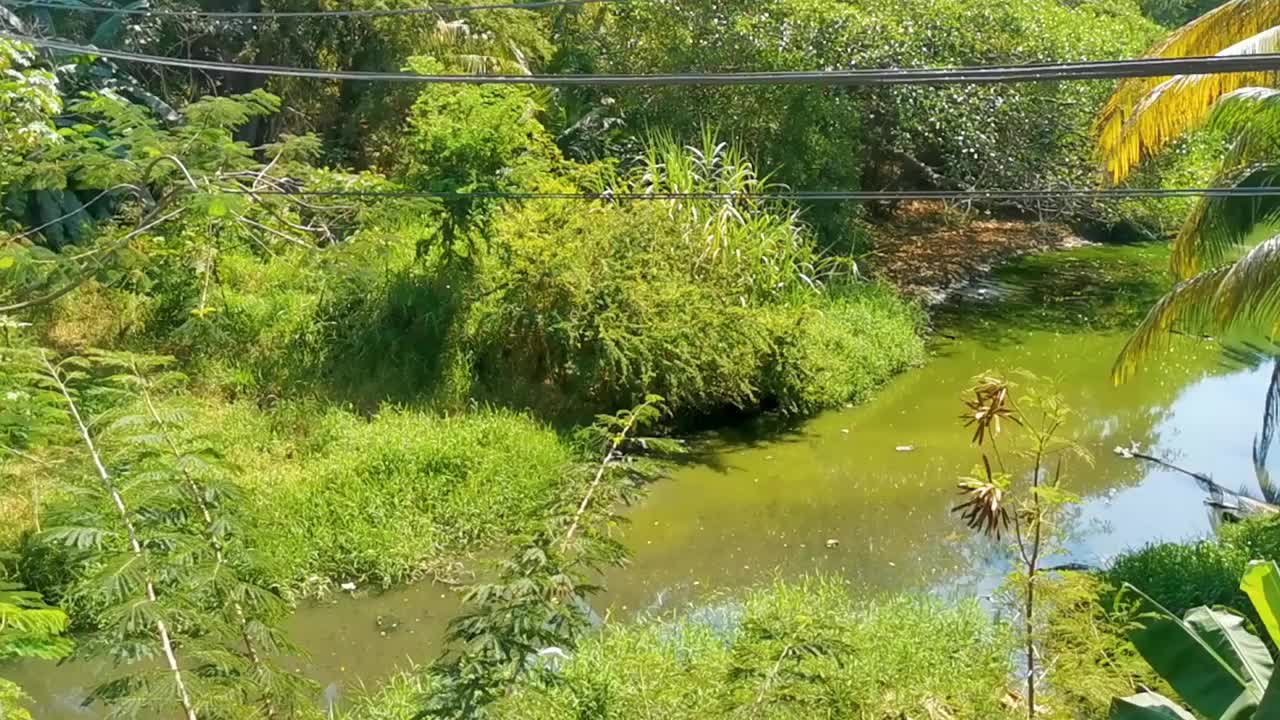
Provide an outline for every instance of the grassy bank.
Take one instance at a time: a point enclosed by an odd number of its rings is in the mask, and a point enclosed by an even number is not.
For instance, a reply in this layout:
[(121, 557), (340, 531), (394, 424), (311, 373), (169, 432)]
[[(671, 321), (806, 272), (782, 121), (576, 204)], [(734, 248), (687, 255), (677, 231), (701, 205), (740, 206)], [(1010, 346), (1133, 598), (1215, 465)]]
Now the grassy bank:
[[(529, 529), (562, 476), (578, 458), (554, 431), (527, 416), (504, 410), (485, 410), (453, 417), (403, 410), (388, 410), (371, 419), (332, 409), (309, 418), (306, 436), (276, 435), (271, 443), (242, 459), (255, 549), (268, 563), (281, 586), (292, 587), (330, 580), (389, 585), (415, 579), (426, 571), (441, 571), (445, 562)], [(238, 427), (232, 445), (250, 448), (268, 420), (239, 405), (228, 410), (225, 421)]]
[[(852, 597), (841, 580), (820, 577), (774, 584), (714, 600), (672, 616), (608, 624), (585, 639), (550, 679), (530, 673), (494, 710), (503, 720), (536, 720), (581, 717), (606, 720), (761, 717), (776, 718), (1000, 718), (1025, 716), (1010, 689), (1018, 687), (1013, 636), (998, 616), (972, 602), (949, 603), (923, 596), (892, 596), (873, 601)], [(1280, 521), (1254, 520), (1224, 528), (1220, 536), (1195, 542), (1154, 544), (1120, 556), (1109, 569), (1095, 573), (1068, 572), (1046, 577), (1040, 591), (1049, 617), (1042, 651), (1049, 669), (1043, 685), (1043, 716), (1057, 720), (1106, 717), (1112, 699), (1150, 688), (1176, 699), (1176, 694), (1158, 677), (1125, 636), (1125, 623), (1113, 614), (1116, 590), (1126, 582), (1141, 588), (1175, 613), (1203, 604), (1243, 609), (1250, 607), (1238, 589), (1240, 573), (1251, 559), (1280, 559)], [(432, 677), (420, 669), (398, 675), (353, 702), (343, 717), (347, 720), (409, 720), (436, 689)]]
[[(208, 438), (233, 463), (247, 519), (245, 542), (262, 558), (272, 586), (305, 592), (346, 581), (384, 585), (411, 580), (528, 529), (570, 465), (581, 460), (567, 438), (597, 414), (631, 406), (650, 392), (664, 396), (670, 428), (697, 424), (725, 413), (807, 413), (867, 398), (892, 376), (924, 360), (921, 313), (887, 285), (861, 282), (824, 264), (804, 224), (778, 206), (740, 208), (747, 221), (703, 226), (699, 208), (643, 203), (597, 207), (532, 203), (498, 210), (468, 255), (430, 244), (432, 226), (375, 226), (323, 251), (284, 248), (267, 254), (229, 240), (217, 250), (217, 272), (190, 276), (162, 255), (136, 279), (107, 286), (90, 282), (33, 317), (29, 340), (67, 355), (103, 348), (172, 355), (187, 378), (172, 398), (191, 409), (188, 431)], [(37, 518), (65, 502), (43, 475), (41, 452), (64, 457), (82, 447), (37, 447), (4, 465), (11, 479), (0, 491), (0, 544), (42, 556)], [(36, 588), (54, 593), (65, 579), (58, 564), (22, 571)], [(737, 250), (732, 258), (707, 257), (721, 242)]]
[[(343, 582), (386, 587), (431, 574), (448, 574), (454, 561), (529, 529), (538, 522), (540, 511), (579, 456), (554, 430), (527, 415), (500, 409), (485, 409), (457, 416), (391, 408), (373, 417), (311, 404), (284, 405), (267, 413), (246, 402), (227, 404), (203, 401), (190, 410), (197, 432), (215, 431), (229, 449), (227, 458), (235, 469), (244, 542), (253, 550), (266, 583), (289, 593), (315, 594)], [(49, 554), (39, 535), (27, 536), (36, 523), (31, 500), (40, 499), (42, 515), (55, 515), (71, 500), (63, 495), (33, 496), (34, 483), (44, 482), (34, 466), (13, 474), (0, 503), (13, 523), (6, 525), (8, 547), (22, 547), (28, 556), (19, 566), (32, 585), (55, 595), (72, 571), (62, 564), (60, 553)]]
[[(974, 603), (948, 607), (935, 600), (903, 596), (872, 603), (854, 600), (840, 581), (819, 578), (771, 585), (679, 616), (627, 625), (609, 625), (583, 643), (551, 684), (528, 679), (495, 708), (495, 717), (513, 720), (588, 717), (603, 720), (661, 720), (746, 717), (811, 718), (949, 717), (974, 720), (1008, 716), (1000, 700), (1010, 668), (1011, 638)], [(413, 699), (431, 690), (429, 681), (406, 674), (357, 702), (346, 715), (351, 720), (409, 720), (416, 708)]]

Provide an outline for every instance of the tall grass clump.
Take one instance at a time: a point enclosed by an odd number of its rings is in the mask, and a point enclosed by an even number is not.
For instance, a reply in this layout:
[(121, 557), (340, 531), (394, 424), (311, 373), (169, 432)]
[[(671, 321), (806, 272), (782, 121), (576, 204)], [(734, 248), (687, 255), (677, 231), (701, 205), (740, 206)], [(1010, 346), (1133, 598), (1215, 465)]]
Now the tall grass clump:
[(784, 718), (861, 718), (908, 717), (997, 718), (1009, 715), (1000, 702), (1010, 673), (1011, 637), (975, 604), (948, 606), (934, 599), (901, 596), (874, 603), (854, 602), (843, 584), (831, 579), (809, 579), (794, 583), (780, 583), (750, 592), (741, 602), (699, 610), (680, 618), (606, 627), (597, 637), (584, 643), (553, 684), (526, 683), (497, 707), (496, 716), (508, 720), (590, 717), (602, 720), (664, 720), (757, 717)]
[(574, 451), (549, 428), (519, 413), (503, 410), (480, 410), (461, 416), (443, 416), (422, 411), (387, 409), (371, 418), (315, 403), (285, 404), (267, 413), (247, 402), (207, 407), (202, 421), (223, 428), (231, 459), (243, 469), (240, 480), (247, 509), (247, 533), (275, 583), (291, 589), (318, 590), (331, 583), (350, 581), (388, 586), (443, 569), (449, 561), (527, 529), (575, 459)]

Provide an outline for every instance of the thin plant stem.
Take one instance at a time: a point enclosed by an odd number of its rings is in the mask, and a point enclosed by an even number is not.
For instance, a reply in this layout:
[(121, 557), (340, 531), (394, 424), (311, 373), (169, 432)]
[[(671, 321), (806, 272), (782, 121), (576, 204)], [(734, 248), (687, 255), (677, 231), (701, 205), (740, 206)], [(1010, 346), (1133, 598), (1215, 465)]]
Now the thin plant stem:
[(595, 475), (578, 507), (562, 542), (561, 550), (566, 551), (579, 526), (580, 522), (601, 482), (602, 482), (609, 467), (616, 462), (620, 455), (619, 451), (628, 434), (633, 430), (637, 414), (633, 412), (628, 418), (622, 429), (613, 437), (608, 448), (601, 461)]
[[(217, 536), (212, 512), (198, 484), (185, 468), (181, 472), (186, 490), (201, 512), (206, 538), (215, 556), (215, 563), (219, 568), (225, 565), (223, 544)], [(141, 396), (151, 418), (175, 459), (181, 459), (181, 450), (169, 430), (168, 425), (160, 415), (150, 390), (150, 382), (134, 360), (130, 364), (132, 370), (139, 381)], [(241, 604), (237, 601), (232, 601), (231, 605), (240, 627), (240, 634), (250, 661), (256, 667), (262, 667), (260, 657), (249, 631), (249, 622)], [(275, 717), (275, 705), (266, 700), (265, 708), (268, 719)]]
[[(132, 553), (143, 561), (143, 567), (148, 568), (147, 556), (139, 541), (135, 526), (124, 501), (104, 463), (91, 433), (81, 415), (78, 406), (64, 380), (61, 370), (42, 351), (41, 356), (46, 372), (56, 385), (68, 408), (69, 413), (89, 453), (103, 487), (108, 493), (120, 519), (125, 528)], [(186, 720), (198, 720), (194, 705), (186, 686), (177, 658), (174, 646), (166, 624), (162, 618), (157, 617), (155, 625), (161, 644), (167, 666), (173, 676), (176, 690)], [(148, 572), (144, 583), (146, 599), (153, 604), (157, 602), (157, 596), (153, 582)]]

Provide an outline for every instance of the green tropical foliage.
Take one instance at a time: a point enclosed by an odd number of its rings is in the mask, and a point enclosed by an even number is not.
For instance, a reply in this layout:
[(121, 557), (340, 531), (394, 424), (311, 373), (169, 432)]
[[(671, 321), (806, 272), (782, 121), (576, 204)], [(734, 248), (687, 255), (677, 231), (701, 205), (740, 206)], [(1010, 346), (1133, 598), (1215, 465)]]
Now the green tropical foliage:
[[(755, 197), (778, 190), (1083, 186), (1094, 170), (1086, 124), (1102, 108), (1106, 87), (1082, 83), (944, 89), (660, 88), (533, 90), (517, 86), (400, 86), (178, 71), (47, 52), (0, 41), (0, 544), (19, 553), (0, 589), (0, 659), (73, 657), (105, 668), (87, 699), (105, 717), (304, 719), (319, 714), (315, 686), (298, 676), (284, 622), (300, 599), (432, 578), (463, 584), (465, 607), (439, 660), (391, 683), (350, 710), (365, 717), (921, 717), (961, 720), (1013, 715), (1011, 644), (1020, 638), (1034, 694), (1048, 625), (1034, 605), (1055, 508), (1070, 499), (1054, 475), (1034, 477), (1014, 520), (1027, 535), (1023, 625), (1016, 633), (973, 606), (912, 599), (857, 603), (833, 580), (780, 586), (685, 617), (593, 632), (601, 571), (625, 563), (620, 514), (678, 449), (660, 436), (740, 414), (804, 415), (862, 400), (896, 374), (925, 359), (923, 310), (868, 274), (876, 258), (859, 256), (888, 206), (804, 205)], [(1160, 33), (1134, 0), (977, 2), (789, 0), (620, 3), (372, 18), (260, 18), (256, 23), (165, 14), (115, 16), (77, 12), (79, 0), (0, 10), (5, 26), (113, 48), (226, 62), (437, 73), (639, 72), (972, 64), (1126, 57)], [(1270, 91), (1187, 84), (1160, 97), (1222, 93), (1211, 123), (1237, 141), (1227, 161), (1242, 183), (1271, 184)], [(1226, 264), (1275, 208), (1208, 202), (1178, 258), (1194, 270)], [(1060, 203), (962, 207), (1020, 221), (1056, 217), (1080, 230), (1121, 223), (1163, 228), (1171, 205)], [(117, 1), (126, 9), (254, 11), (332, 9), (329, 3)], [(1179, 156), (1143, 167), (1144, 182), (1184, 182), (1218, 150), (1212, 137)], [(1032, 466), (1057, 456), (1062, 407), (1046, 399)], [(592, 192), (599, 201), (510, 200), (510, 191)], [(0, 715), (22, 717), (20, 690), (0, 681)], [(1000, 491), (1017, 473), (986, 469), (981, 478)], [(350, 9), (421, 5), (356, 0)], [(1147, 15), (1190, 12), (1180, 3)]]
[[(1170, 265), (1180, 284), (1154, 305), (1122, 351), (1113, 373), (1118, 380), (1129, 378), (1143, 359), (1168, 347), (1174, 334), (1210, 335), (1228, 339), (1272, 336), (1276, 330), (1275, 243), (1271, 240), (1260, 241), (1276, 215), (1271, 198), (1212, 196), (1201, 199), (1191, 210), (1175, 240)], [(1268, 73), (1235, 73), (1218, 75), (1182, 75), (1163, 80), (1127, 80), (1120, 84), (1096, 120), (1099, 152), (1113, 182), (1123, 182), (1141, 162), (1157, 154), (1192, 129), (1202, 126), (1228, 140), (1229, 147), (1211, 184), (1216, 187), (1267, 188), (1275, 185), (1276, 175), (1272, 162), (1277, 146), (1273, 76)], [(1215, 54), (1225, 56), (1273, 52), (1280, 33), (1280, 5), (1266, 0), (1232, 0), (1188, 23), (1147, 52), (1152, 58)]]
[[(74, 645), (66, 635), (69, 625), (68, 615), (61, 610), (46, 604), (39, 593), (28, 591), (20, 584), (0, 578), (0, 661), (9, 661), (19, 658), (34, 658), (48, 660), (58, 660), (72, 653)], [(22, 707), (25, 695), (17, 685), (0, 677), (0, 717), (22, 720), (30, 720), (30, 716)]]
[[(0, 579), (0, 661), (19, 659), (61, 660), (72, 652), (74, 645), (67, 636), (69, 621), (66, 613), (46, 604), (40, 593), (28, 591), (19, 584)], [(18, 686), (0, 677), (0, 717), (16, 720), (32, 720), (22, 706), (26, 697)]]
[[(1087, 186), (1094, 174), (1090, 143), (1072, 128), (1082, 128), (1105, 99), (1106, 87), (1096, 83), (1047, 83), (1017, 86), (857, 88), (833, 89), (800, 86), (623, 88), (589, 98), (574, 96), (602, 117), (618, 117), (635, 130), (668, 128), (682, 144), (694, 144), (704, 124), (713, 123), (774, 173), (772, 180), (803, 189), (1025, 187)], [(577, 16), (582, 26), (569, 39), (562, 63), (564, 71), (664, 72), (949, 66), (1128, 57), (1157, 39), (1158, 30), (1132, 4), (1121, 2), (1056, 3), (1031, 0), (1001, 3), (949, 2), (828, 2), (821, 0), (701, 0), (615, 5)], [(850, 208), (820, 205), (807, 209), (826, 243), (848, 242)], [(1117, 221), (1115, 209), (1053, 201), (1023, 210)], [(611, 142), (628, 149), (628, 139), (603, 132), (606, 147), (588, 148), (588, 153), (607, 153)]]
[(71, 641), (64, 636), (68, 626), (68, 619), (65, 613), (58, 609), (45, 604), (40, 594), (24, 590), (22, 585), (11, 582), (1, 582), (0, 587), (0, 659), (27, 657), (55, 660), (66, 656), (72, 649)]
[[(1193, 715), (1168, 698), (1151, 691), (1114, 700), (1110, 717), (1127, 720), (1158, 720), (1204, 718), (1270, 718), (1280, 711), (1280, 691), (1271, 682), (1274, 661), (1266, 643), (1248, 629), (1244, 617), (1202, 606), (1190, 609), (1181, 619), (1129, 584), (1123, 590), (1136, 596), (1136, 617), (1128, 636), (1146, 660), (1197, 715)], [(1275, 614), (1280, 595), (1280, 567), (1273, 561), (1253, 563), (1240, 581), (1241, 589), (1248, 595), (1270, 636), (1272, 647), (1280, 640), (1280, 623)]]

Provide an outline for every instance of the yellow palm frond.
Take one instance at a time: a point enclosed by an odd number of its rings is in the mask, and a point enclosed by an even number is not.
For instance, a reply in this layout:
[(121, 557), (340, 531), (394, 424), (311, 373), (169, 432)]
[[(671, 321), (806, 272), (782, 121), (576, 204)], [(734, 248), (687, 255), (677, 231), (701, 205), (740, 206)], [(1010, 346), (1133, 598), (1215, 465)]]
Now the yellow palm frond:
[(1245, 330), (1273, 338), (1280, 329), (1280, 234), (1257, 246), (1233, 264), (1203, 273), (1178, 285), (1154, 306), (1123, 348), (1112, 372), (1114, 381), (1122, 382), (1132, 375), (1142, 360), (1168, 348), (1172, 336), (1178, 331), (1222, 337)]
[[(1195, 57), (1215, 55), (1229, 46), (1280, 24), (1280, 0), (1231, 0), (1182, 27), (1147, 52), (1145, 57)], [(1121, 130), (1142, 98), (1161, 82), (1161, 78), (1135, 78), (1122, 81), (1104, 106), (1095, 124), (1101, 154), (1110, 168), (1110, 158), (1119, 139)]]
[[(1272, 85), (1277, 81), (1276, 73), (1269, 71), (1220, 74), (1178, 75), (1163, 81), (1148, 91), (1130, 111), (1126, 120), (1116, 129), (1103, 128), (1105, 140), (1100, 137), (1100, 149), (1113, 182), (1119, 183), (1143, 160), (1155, 154), (1184, 133), (1200, 124), (1218, 99), (1241, 88)], [(1237, 56), (1274, 53), (1280, 50), (1280, 23), (1216, 52), (1216, 56)]]

